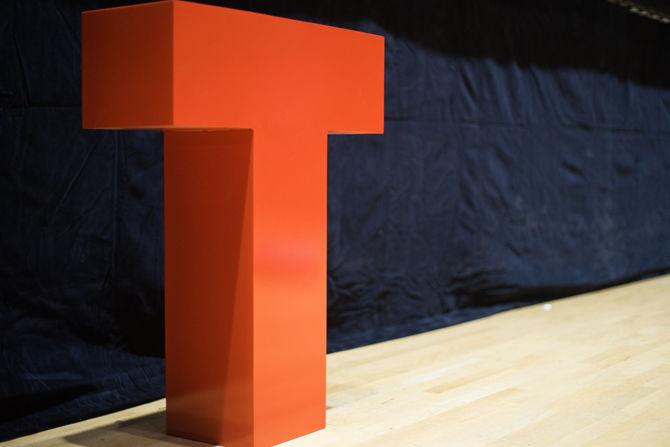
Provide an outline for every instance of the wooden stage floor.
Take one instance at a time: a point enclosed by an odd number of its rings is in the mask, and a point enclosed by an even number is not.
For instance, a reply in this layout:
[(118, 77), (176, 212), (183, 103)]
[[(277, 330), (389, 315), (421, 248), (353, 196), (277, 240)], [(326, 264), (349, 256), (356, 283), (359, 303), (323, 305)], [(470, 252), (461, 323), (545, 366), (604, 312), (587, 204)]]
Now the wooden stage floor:
[[(285, 443), (282, 447), (373, 447), (520, 446), (670, 446), (670, 275), (499, 314), (491, 317), (414, 336), (328, 355), (328, 429)], [(206, 445), (164, 435), (164, 401), (160, 401), (8, 442), (7, 446), (84, 446), (89, 447), (202, 446)]]

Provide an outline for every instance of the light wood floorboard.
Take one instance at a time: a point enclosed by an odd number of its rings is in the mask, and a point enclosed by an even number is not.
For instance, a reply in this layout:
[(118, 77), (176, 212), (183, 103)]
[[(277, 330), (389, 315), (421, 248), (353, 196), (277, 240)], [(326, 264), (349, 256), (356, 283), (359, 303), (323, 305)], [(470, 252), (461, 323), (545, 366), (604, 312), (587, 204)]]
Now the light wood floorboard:
[[(525, 446), (560, 447), (593, 446), (670, 446), (670, 275), (503, 313), (491, 317), (414, 336), (328, 355), (328, 428), (286, 443), (281, 447), (366, 447)], [(57, 447), (74, 446), (96, 447), (199, 446), (205, 445), (164, 435), (164, 399), (113, 414), (10, 441), (3, 446)]]

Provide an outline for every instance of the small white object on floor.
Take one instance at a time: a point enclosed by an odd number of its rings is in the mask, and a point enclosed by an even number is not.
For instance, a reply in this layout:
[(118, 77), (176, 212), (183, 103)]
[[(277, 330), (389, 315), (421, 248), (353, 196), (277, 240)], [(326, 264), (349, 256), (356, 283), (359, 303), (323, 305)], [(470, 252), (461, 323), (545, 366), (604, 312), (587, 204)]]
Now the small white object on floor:
[(543, 309), (547, 311), (552, 309), (552, 304), (548, 303), (544, 303), (546, 304), (543, 304)]

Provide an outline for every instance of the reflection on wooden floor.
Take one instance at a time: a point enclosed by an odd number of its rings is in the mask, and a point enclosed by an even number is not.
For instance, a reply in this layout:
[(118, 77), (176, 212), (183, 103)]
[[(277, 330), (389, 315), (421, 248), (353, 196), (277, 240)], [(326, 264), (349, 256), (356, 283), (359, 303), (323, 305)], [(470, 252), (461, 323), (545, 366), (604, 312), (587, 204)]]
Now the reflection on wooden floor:
[[(670, 446), (670, 276), (667, 276), (513, 311), (461, 325), (328, 356), (328, 429), (282, 444), (286, 447), (333, 447), (558, 446)], [(83, 446), (88, 447), (201, 446), (205, 444), (164, 436), (164, 400), (12, 441), (6, 446)]]

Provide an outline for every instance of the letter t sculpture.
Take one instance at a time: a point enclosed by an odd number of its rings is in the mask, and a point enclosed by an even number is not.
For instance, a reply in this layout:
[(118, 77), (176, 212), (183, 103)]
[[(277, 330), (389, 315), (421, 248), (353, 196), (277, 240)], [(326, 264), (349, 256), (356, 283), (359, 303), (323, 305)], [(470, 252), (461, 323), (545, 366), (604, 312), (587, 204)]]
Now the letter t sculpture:
[(273, 445), (325, 427), (326, 325), (327, 133), (383, 133), (384, 41), (380, 36), (225, 8), (173, 0), (85, 12), (82, 17), (83, 123), (85, 128), (164, 129), (165, 291), (167, 431), (171, 434), (232, 447)]

